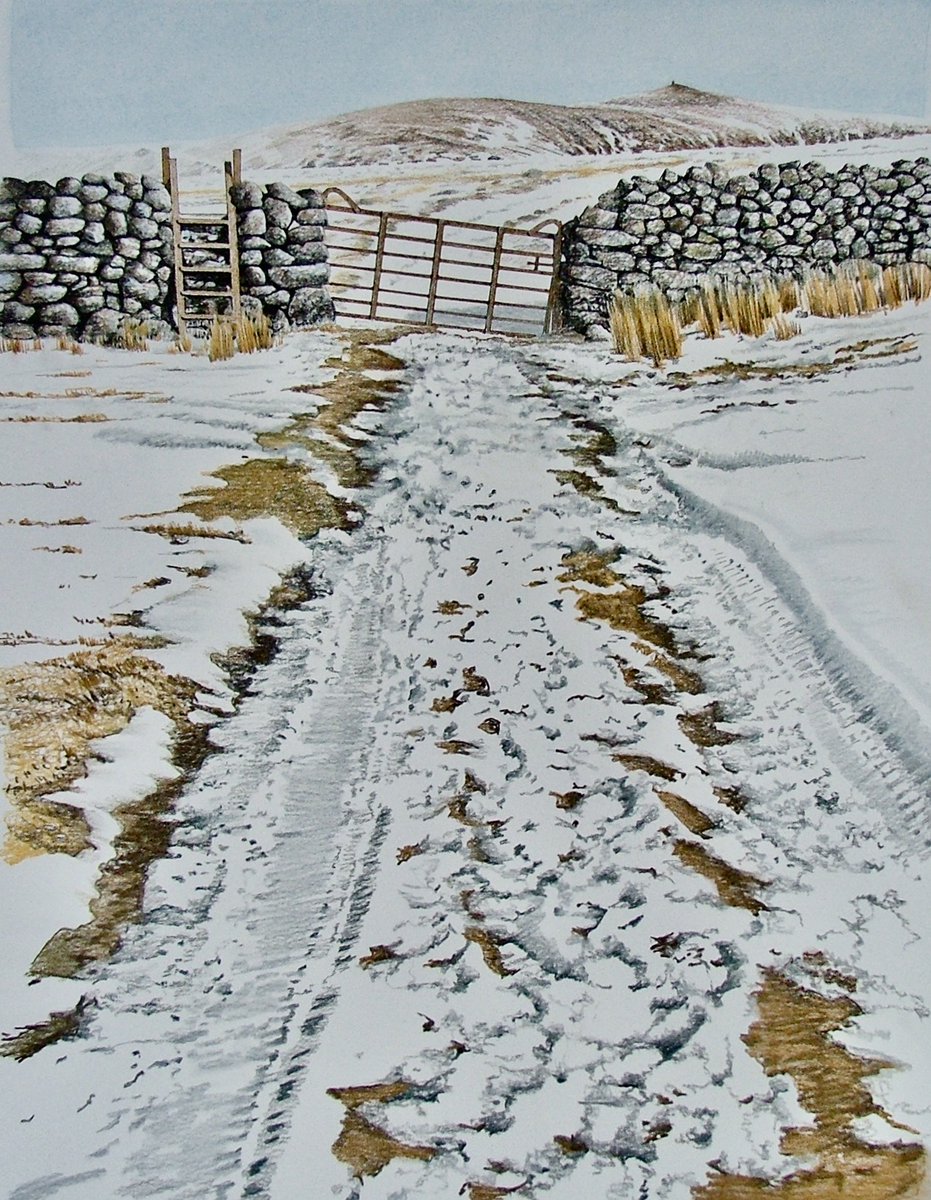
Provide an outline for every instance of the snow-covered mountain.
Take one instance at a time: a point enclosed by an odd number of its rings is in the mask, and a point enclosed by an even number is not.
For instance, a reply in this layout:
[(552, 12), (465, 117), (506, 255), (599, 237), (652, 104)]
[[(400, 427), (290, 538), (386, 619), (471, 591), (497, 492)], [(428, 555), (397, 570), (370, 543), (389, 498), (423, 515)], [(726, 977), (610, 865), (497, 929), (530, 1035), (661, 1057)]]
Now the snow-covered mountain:
[(873, 118), (771, 106), (675, 85), (638, 95), (589, 106), (568, 106), (499, 99), (437, 99), (409, 102), (354, 112), (312, 125), (293, 125), (245, 137), (242, 144), (250, 162), (263, 167), (331, 166), (518, 156), (555, 153), (574, 156), (734, 146), (809, 144), (878, 137), (895, 137), (924, 132), (928, 126), (903, 118)]
[[(581, 156), (673, 151), (716, 147), (809, 144), (878, 138), (898, 138), (931, 131), (931, 126), (911, 118), (869, 117), (766, 105), (673, 83), (661, 89), (591, 105), (570, 106), (503, 99), (429, 99), (361, 110), (316, 123), (289, 124), (177, 147), (180, 168), (188, 175), (207, 176), (218, 172), (232, 145), (241, 145), (251, 170), (257, 171), (389, 165), (445, 161), (521, 159), (540, 155)], [(155, 170), (155, 150), (123, 147), (82, 151), (78, 167), (108, 169), (119, 164), (130, 170)], [(37, 153), (27, 156), (34, 170), (50, 155)]]

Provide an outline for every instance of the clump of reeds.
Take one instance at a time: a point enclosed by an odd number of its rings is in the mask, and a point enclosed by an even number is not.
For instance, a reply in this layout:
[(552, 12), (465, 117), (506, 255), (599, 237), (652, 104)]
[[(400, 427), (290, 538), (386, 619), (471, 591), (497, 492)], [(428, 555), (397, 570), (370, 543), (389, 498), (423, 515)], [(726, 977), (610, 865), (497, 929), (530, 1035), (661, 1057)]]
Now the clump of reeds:
[(244, 353), (251, 353), (258, 350), (269, 349), (273, 346), (273, 336), (270, 324), (267, 317), (264, 313), (260, 312), (254, 315), (243, 314), (236, 323), (235, 332), (237, 351)]
[(37, 337), (32, 340), (31, 343), (27, 340), (19, 337), (0, 337), (0, 352), (17, 353), (24, 353), (30, 350), (37, 351), (43, 348), (42, 340)]
[(213, 362), (231, 358), (235, 352), (235, 332), (233, 323), (229, 319), (215, 318), (210, 328), (208, 347), (208, 353), (209, 361)]
[(800, 334), (800, 324), (787, 316), (800, 308), (815, 316), (831, 318), (861, 315), (899, 307), (910, 300), (917, 304), (931, 298), (931, 268), (921, 263), (902, 263), (883, 268), (873, 263), (860, 260), (840, 265), (832, 271), (818, 269), (810, 271), (801, 280), (762, 274), (755, 279), (739, 281), (717, 277), (706, 278), (699, 288), (672, 304), (659, 289), (642, 289), (633, 294), (617, 294), (610, 316), (615, 348), (629, 358), (652, 358), (656, 366), (681, 355), (682, 330), (696, 325), (707, 338), (718, 338), (724, 330), (757, 338), (772, 330), (775, 340), (787, 340)]
[(148, 337), (149, 333), (148, 325), (143, 321), (125, 320), (120, 327), (118, 339), (118, 346), (123, 349), (137, 351), (146, 351), (149, 347)]
[(773, 319), (772, 327), (774, 336), (777, 341), (782, 341), (789, 340), (797, 336), (801, 333), (801, 327), (798, 322), (789, 318), (783, 313), (779, 313)]
[(74, 355), (79, 355), (83, 354), (83, 347), (69, 334), (63, 334), (58, 336), (56, 344), (58, 350), (69, 352)]
[(610, 313), (611, 333), (615, 349), (633, 361), (648, 356), (658, 368), (671, 359), (678, 359), (681, 355), (683, 343), (682, 330), (677, 310), (659, 289), (650, 289), (631, 294), (617, 292)]
[(271, 326), (266, 315), (261, 312), (254, 314), (241, 314), (235, 321), (228, 317), (216, 317), (210, 327), (208, 355), (211, 362), (230, 358), (236, 353), (252, 353), (258, 350), (269, 349), (275, 344)]

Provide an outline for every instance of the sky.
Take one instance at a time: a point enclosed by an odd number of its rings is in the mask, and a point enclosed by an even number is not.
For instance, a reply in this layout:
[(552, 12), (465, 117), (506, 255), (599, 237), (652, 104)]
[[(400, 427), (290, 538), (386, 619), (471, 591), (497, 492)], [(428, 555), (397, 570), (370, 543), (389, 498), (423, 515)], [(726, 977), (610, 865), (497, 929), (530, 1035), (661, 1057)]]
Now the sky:
[(664, 86), (672, 80), (766, 102), (867, 113), (919, 116), (931, 113), (928, 61), (931, 0), (0, 0), (0, 68), (6, 74), (6, 132), (18, 149), (61, 145), (150, 144), (243, 133), (271, 125), (309, 122), (369, 106), (436, 96), (493, 96), (561, 103), (590, 103)]

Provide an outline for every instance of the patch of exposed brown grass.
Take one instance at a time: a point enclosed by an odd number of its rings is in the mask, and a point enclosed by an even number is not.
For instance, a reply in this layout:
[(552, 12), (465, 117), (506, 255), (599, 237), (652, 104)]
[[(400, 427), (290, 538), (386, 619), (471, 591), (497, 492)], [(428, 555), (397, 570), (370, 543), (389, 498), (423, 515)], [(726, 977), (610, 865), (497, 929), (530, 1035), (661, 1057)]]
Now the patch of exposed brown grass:
[[(670, 372), (663, 381), (666, 386), (680, 390), (707, 383), (711, 385), (736, 381), (793, 381), (799, 379), (811, 379), (842, 370), (849, 370), (871, 361), (913, 352), (917, 349), (917, 343), (907, 337), (886, 337), (864, 340), (838, 349), (831, 360), (799, 363), (762, 364), (724, 360), (692, 372)], [(712, 411), (721, 411), (729, 405), (722, 404)]]
[(471, 925), (465, 929), (464, 934), (466, 941), (478, 945), (480, 949), (486, 966), (494, 973), (503, 978), (516, 974), (517, 970), (506, 967), (500, 948), (505, 943), (506, 939), (500, 938), (478, 925)]
[(211, 472), (211, 477), (219, 480), (226, 486), (198, 488), (191, 493), (191, 499), (179, 507), (178, 511), (192, 514), (207, 522), (227, 517), (240, 521), (260, 517), (276, 517), (300, 537), (311, 537), (323, 528), (346, 528), (351, 507), (344, 499), (330, 495), (324, 486), (316, 481), (302, 465), (286, 459), (269, 457), (252, 459)]
[(639, 770), (668, 782), (674, 782), (683, 777), (683, 772), (669, 764), (648, 755), (628, 753), (617, 753), (611, 757), (629, 770)]
[(813, 1116), (811, 1125), (786, 1129), (780, 1146), (785, 1154), (815, 1159), (815, 1166), (801, 1169), (776, 1182), (744, 1175), (720, 1174), (694, 1191), (695, 1200), (757, 1200), (766, 1195), (778, 1200), (832, 1200), (841, 1195), (850, 1200), (886, 1200), (918, 1196), (925, 1177), (926, 1153), (918, 1142), (898, 1141), (889, 1145), (873, 1145), (860, 1139), (853, 1129), (854, 1120), (874, 1114), (889, 1119), (873, 1099), (864, 1081), (891, 1065), (885, 1061), (859, 1058), (832, 1038), (833, 1032), (846, 1028), (862, 1010), (849, 996), (828, 997), (802, 986), (777, 971), (767, 970), (756, 996), (759, 1016), (743, 1039), (768, 1076), (787, 1075), (794, 1080), (802, 1105)]
[(704, 837), (717, 827), (717, 823), (698, 808), (682, 797), (675, 793), (666, 790), (654, 789), (657, 796), (668, 810), (692, 833), (698, 836)]
[(115, 641), (103, 647), (77, 651), (63, 658), (0, 670), (0, 715), (7, 730), (5, 745), (7, 792), (12, 810), (8, 820), (8, 834), (2, 857), (14, 862), (35, 852), (79, 853), (87, 845), (87, 823), (78, 809), (45, 798), (66, 789), (84, 776), (92, 742), (122, 730), (140, 707), (151, 706), (178, 722), (185, 717), (196, 689), (192, 681), (167, 674), (160, 665)]
[(327, 1094), (344, 1105), (346, 1110), (340, 1135), (332, 1148), (335, 1157), (349, 1167), (357, 1178), (375, 1177), (397, 1157), (429, 1162), (438, 1153), (434, 1147), (406, 1144), (395, 1138), (358, 1110), (366, 1106), (384, 1105), (409, 1096), (414, 1086), (404, 1079), (371, 1085), (327, 1089)]
[(696, 712), (679, 714), (677, 719), (681, 729), (693, 744), (704, 748), (730, 744), (738, 740), (738, 736), (720, 728), (722, 717), (719, 703), (715, 701)]
[(161, 522), (140, 527), (141, 532), (159, 535), (177, 544), (182, 544), (191, 538), (204, 539), (215, 539), (236, 541), (242, 544), (249, 544), (250, 540), (242, 531), (227, 531), (204, 525), (196, 525), (192, 523), (168, 522)]
[(88, 1023), (87, 1011), (91, 1006), (87, 996), (82, 996), (72, 1009), (52, 1012), (45, 1021), (21, 1027), (13, 1034), (5, 1034), (0, 1041), (0, 1055), (13, 1058), (20, 1062), (24, 1061), (48, 1046), (62, 1041), (73, 1040), (81, 1036)]
[(685, 865), (710, 881), (714, 886), (722, 902), (730, 906), (746, 909), (755, 915), (768, 909), (755, 893), (769, 885), (753, 875), (735, 868), (710, 853), (702, 846), (686, 840), (677, 840), (673, 849), (677, 858)]

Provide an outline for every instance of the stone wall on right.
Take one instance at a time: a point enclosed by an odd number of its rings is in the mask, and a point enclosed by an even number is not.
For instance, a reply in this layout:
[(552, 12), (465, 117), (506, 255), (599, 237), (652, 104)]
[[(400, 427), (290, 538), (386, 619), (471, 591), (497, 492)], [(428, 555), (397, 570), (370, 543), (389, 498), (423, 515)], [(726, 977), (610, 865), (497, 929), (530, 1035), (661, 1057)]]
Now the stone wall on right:
[(606, 327), (613, 293), (653, 284), (675, 299), (695, 288), (710, 274), (744, 280), (765, 273), (800, 276), (815, 268), (832, 269), (842, 262), (859, 259), (885, 266), (906, 261), (931, 262), (931, 160), (898, 160), (890, 168), (848, 164), (833, 172), (816, 162), (765, 164), (751, 173), (733, 175), (714, 163), (678, 174), (668, 170), (654, 180), (639, 175), (624, 179), (565, 227), (562, 278), (563, 314), (569, 326), (586, 333)]

